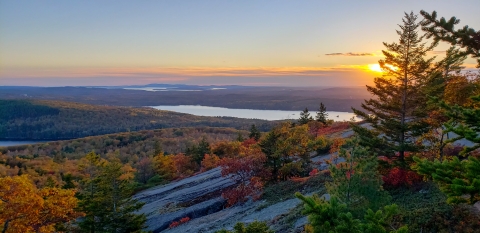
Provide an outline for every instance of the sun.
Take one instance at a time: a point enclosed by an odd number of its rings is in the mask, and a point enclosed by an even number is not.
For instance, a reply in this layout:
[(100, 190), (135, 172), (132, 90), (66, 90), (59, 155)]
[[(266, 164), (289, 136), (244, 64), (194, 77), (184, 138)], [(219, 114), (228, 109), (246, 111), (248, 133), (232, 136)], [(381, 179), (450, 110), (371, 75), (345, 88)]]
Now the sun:
[(368, 64), (368, 68), (372, 71), (379, 72), (383, 72), (379, 64)]
[[(383, 71), (379, 64), (368, 64), (368, 68), (372, 71), (376, 72), (380, 72), (380, 73), (384, 72), (384, 69)], [(396, 71), (398, 68), (392, 65), (388, 64), (386, 64), (386, 67), (390, 68), (391, 70)]]

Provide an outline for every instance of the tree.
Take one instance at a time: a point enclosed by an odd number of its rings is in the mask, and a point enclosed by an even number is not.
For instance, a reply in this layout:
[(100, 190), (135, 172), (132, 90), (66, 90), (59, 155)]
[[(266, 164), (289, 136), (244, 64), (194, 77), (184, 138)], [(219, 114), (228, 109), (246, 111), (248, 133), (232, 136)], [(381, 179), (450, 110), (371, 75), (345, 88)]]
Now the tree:
[(367, 90), (374, 95), (375, 99), (366, 100), (361, 107), (368, 112), (353, 109), (355, 114), (365, 119), (372, 126), (372, 130), (353, 124), (354, 131), (359, 135), (362, 144), (376, 150), (379, 154), (391, 157), (397, 152), (399, 161), (403, 164), (406, 151), (418, 151), (421, 147), (415, 143), (415, 138), (425, 132), (427, 126), (424, 120), (426, 113), (421, 107), (426, 101), (426, 97), (421, 92), (422, 85), (425, 81), (430, 69), (433, 58), (425, 59), (426, 53), (433, 49), (433, 45), (427, 47), (422, 41), (423, 37), (418, 36), (417, 28), (421, 25), (416, 23), (417, 15), (405, 13), (403, 24), (397, 32), (400, 38), (398, 43), (383, 43), (386, 48), (383, 52), (385, 59), (378, 61), (384, 73), (383, 77), (374, 79), (375, 86), (367, 86)]
[(363, 216), (366, 209), (371, 209), (375, 212), (388, 203), (390, 198), (387, 192), (383, 191), (381, 177), (378, 173), (377, 168), (378, 164), (377, 160), (377, 156), (367, 151), (366, 148), (359, 146), (357, 137), (346, 141), (346, 142), (340, 150), (339, 155), (345, 162), (330, 165), (330, 170), (333, 181), (326, 184), (328, 193), (336, 197), (341, 203), (346, 205), (347, 211), (352, 213), (356, 218)]
[(407, 225), (396, 229), (391, 224), (393, 217), (399, 213), (398, 207), (395, 204), (383, 207), (383, 209), (375, 212), (370, 209), (366, 210), (362, 220), (353, 216), (347, 209), (346, 204), (343, 204), (334, 196), (328, 201), (317, 196), (307, 197), (304, 196), (299, 193), (296, 193), (297, 198), (301, 199), (304, 204), (304, 209), (303, 214), (308, 215), (308, 219), (310, 224), (305, 227), (308, 233), (322, 233), (326, 232), (333, 233), (385, 233), (389, 232), (394, 233), (404, 233), (408, 232)]
[[(460, 136), (449, 141), (454, 141), (461, 138), (465, 138), (476, 144), (464, 150), (462, 154), (466, 154), (476, 149), (480, 148), (480, 138), (479, 134), (480, 130), (480, 110), (478, 109), (480, 105), (480, 96), (478, 92), (480, 86), (478, 74), (476, 76), (476, 82), (471, 85), (469, 78), (460, 76), (452, 84), (446, 87), (454, 87), (451, 96), (461, 97), (448, 100), (447, 97), (444, 102), (440, 102), (442, 107), (447, 113), (450, 120), (445, 124), (447, 131), (452, 131)], [(459, 24), (461, 20), (451, 17), (448, 21), (444, 18), (437, 19), (437, 14), (434, 10), (431, 15), (422, 9), (421, 14), (425, 19), (421, 22), (422, 28), (426, 33), (427, 38), (432, 38), (436, 41), (444, 41), (449, 43), (453, 46), (459, 46), (464, 49), (460, 54), (464, 56), (469, 55), (477, 59), (478, 64), (477, 67), (480, 68), (480, 31), (476, 31), (472, 28), (465, 26), (461, 29), (455, 30), (455, 25)], [(464, 104), (469, 97), (473, 101), (466, 106)], [(458, 105), (453, 105), (455, 103)]]
[(439, 103), (439, 99), (451, 104), (456, 103), (466, 104), (468, 97), (473, 94), (474, 85), (472, 85), (467, 81), (466, 74), (461, 73), (463, 61), (467, 58), (458, 49), (453, 46), (446, 51), (446, 57), (435, 64), (434, 69), (428, 77), (422, 91), (424, 95), (429, 97), (431, 100), (427, 102), (425, 108), (428, 113), (428, 116), (425, 121), (428, 126), (427, 130), (417, 141), (425, 146), (423, 156), (443, 159), (444, 151), (452, 142), (449, 138), (448, 131), (443, 126), (448, 120), (447, 112)]
[(316, 120), (317, 121), (323, 123), (325, 125), (327, 124), (327, 120), (328, 114), (326, 108), (322, 102), (321, 103), (315, 118)]
[(156, 173), (160, 175), (162, 179), (168, 180), (172, 180), (175, 179), (177, 174), (175, 165), (173, 157), (173, 155), (164, 155), (163, 152), (154, 157), (154, 165), (156, 172)]
[(199, 143), (198, 145), (187, 148), (186, 152), (184, 153), (188, 156), (191, 156), (193, 161), (200, 165), (202, 160), (205, 154), (209, 154), (210, 152), (210, 146), (206, 138), (204, 137), (202, 137), (202, 139)]
[(137, 176), (141, 183), (146, 184), (148, 180), (154, 176), (154, 162), (152, 158), (147, 156), (143, 158), (142, 158), (135, 166), (138, 172), (137, 171)]
[(255, 200), (259, 198), (263, 187), (263, 180), (269, 174), (264, 168), (264, 164), (266, 160), (266, 156), (261, 152), (259, 148), (247, 148), (248, 150), (245, 154), (241, 154), (235, 157), (225, 157), (219, 162), (222, 169), (222, 176), (228, 177), (237, 183), (237, 186), (222, 193), (222, 196), (226, 199), (228, 204), (232, 205), (245, 202), (250, 197)]
[(113, 159), (103, 167), (100, 177), (98, 179), (99, 194), (101, 194), (101, 198), (99, 198), (99, 204), (102, 208), (99, 216), (99, 220), (106, 232), (140, 232), (145, 227), (146, 217), (144, 214), (135, 214), (144, 204), (132, 198), (133, 190), (133, 185), (134, 169), (128, 165), (122, 165), (118, 159)]
[(75, 210), (78, 201), (75, 197), (75, 192), (72, 190), (66, 190), (55, 188), (46, 188), (39, 190), (32, 184), (27, 175), (8, 177), (0, 178), (0, 227), (2, 233), (11, 232), (53, 232), (56, 224), (68, 222), (83, 215)]
[(421, 159), (417, 157), (413, 157), (417, 164), (413, 167), (419, 173), (434, 180), (438, 184), (440, 188), (447, 196), (447, 203), (466, 203), (472, 205), (479, 201), (480, 201), (480, 161), (478, 158), (470, 157), (466, 160), (460, 161), (457, 157), (453, 157), (452, 160), (445, 160), (442, 162), (436, 160), (432, 162), (426, 159)]
[(300, 117), (298, 121), (300, 125), (306, 124), (314, 119), (310, 116), (310, 114), (308, 108), (306, 108), (300, 113)]
[(83, 158), (79, 162), (79, 172), (83, 175), (83, 179), (80, 182), (80, 190), (78, 195), (80, 200), (78, 204), (78, 208), (85, 213), (85, 216), (79, 224), (80, 228), (86, 231), (93, 233), (97, 231), (101, 231), (102, 227), (98, 220), (98, 216), (102, 208), (99, 203), (102, 197), (98, 185), (98, 178), (101, 173), (101, 169), (105, 164), (107, 162), (98, 155), (93, 152), (90, 152)]
[[(326, 145), (326, 140), (322, 137), (314, 138), (309, 132), (308, 125), (304, 125), (293, 127), (287, 122), (278, 126), (268, 133), (259, 144), (263, 153), (267, 156), (267, 160), (265, 166), (271, 169), (272, 175), (272, 180), (275, 181), (279, 178), (284, 179), (300, 173), (304, 175), (308, 175), (310, 162), (310, 153), (314, 151), (319, 147), (322, 147)], [(296, 168), (301, 167), (300, 171)]]
[(212, 155), (208, 154), (207, 153), (204, 157), (204, 158), (201, 163), (201, 171), (207, 171), (217, 167), (219, 165), (220, 159), (219, 157), (213, 154)]
[(240, 222), (235, 225), (233, 231), (229, 231), (222, 229), (224, 230), (217, 231), (214, 233), (274, 233), (274, 231), (269, 229), (268, 225), (264, 222), (255, 221), (245, 226), (245, 224)]
[(249, 136), (250, 140), (252, 138), (256, 140), (257, 142), (260, 139), (261, 135), (260, 131), (257, 128), (255, 124), (252, 124), (250, 130)]
[(78, 224), (83, 231), (92, 232), (140, 232), (144, 227), (147, 218), (142, 214), (134, 214), (144, 205), (131, 198), (133, 191), (133, 180), (135, 170), (129, 165), (122, 165), (117, 158), (111, 158), (111, 161), (107, 161), (92, 152), (86, 155), (82, 160), (79, 166), (79, 169), (85, 177), (82, 181), (81, 185), (79, 209), (83, 211), (86, 215)]
[(463, 53), (468, 55), (472, 55), (472, 57), (477, 58), (478, 65), (476, 66), (480, 68), (480, 31), (476, 31), (472, 28), (465, 26), (461, 29), (455, 30), (455, 25), (459, 25), (460, 20), (455, 17), (451, 17), (448, 21), (443, 17), (437, 20), (437, 12), (433, 10), (432, 14), (422, 10), (420, 13), (425, 19), (421, 22), (422, 30), (426, 32), (427, 38), (432, 38), (436, 41), (445, 41), (453, 45), (457, 45), (464, 49)]

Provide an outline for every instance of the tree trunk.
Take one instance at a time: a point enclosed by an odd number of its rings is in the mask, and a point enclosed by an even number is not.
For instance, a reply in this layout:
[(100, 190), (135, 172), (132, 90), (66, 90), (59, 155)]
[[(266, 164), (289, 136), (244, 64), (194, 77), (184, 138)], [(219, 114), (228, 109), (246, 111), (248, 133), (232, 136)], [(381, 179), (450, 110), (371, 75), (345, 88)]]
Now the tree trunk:
[(5, 224), (4, 222), (4, 226), (2, 232), (2, 233), (6, 233), (7, 227), (8, 229), (9, 221), (11, 220), (6, 220)]

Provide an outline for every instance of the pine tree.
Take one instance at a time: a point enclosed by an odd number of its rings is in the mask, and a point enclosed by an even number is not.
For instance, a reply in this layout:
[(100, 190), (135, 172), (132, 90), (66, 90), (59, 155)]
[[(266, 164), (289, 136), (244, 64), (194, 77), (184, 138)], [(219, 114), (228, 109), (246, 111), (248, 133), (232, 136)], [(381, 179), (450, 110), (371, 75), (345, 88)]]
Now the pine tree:
[(358, 139), (354, 138), (347, 141), (342, 147), (338, 155), (346, 161), (329, 167), (333, 181), (326, 184), (328, 193), (337, 197), (340, 202), (346, 205), (347, 210), (353, 214), (356, 218), (363, 216), (366, 209), (373, 209), (375, 212), (388, 203), (390, 198), (387, 192), (382, 189), (382, 180), (377, 170), (378, 163), (377, 158), (374, 154), (368, 152), (365, 148), (358, 145)]
[(246, 139), (244, 139), (242, 134), (239, 132), (238, 131), (236, 140), (240, 142), (242, 142)]
[(310, 114), (308, 108), (306, 108), (300, 113), (300, 117), (298, 121), (300, 125), (306, 124), (314, 119), (310, 116)]
[(399, 213), (399, 209), (395, 204), (386, 206), (375, 212), (370, 209), (366, 210), (366, 214), (360, 218), (356, 218), (349, 212), (347, 210), (346, 204), (342, 204), (334, 195), (328, 201), (315, 195), (311, 197), (306, 197), (297, 192), (296, 194), (297, 198), (301, 199), (304, 204), (304, 209), (303, 214), (307, 214), (310, 225), (305, 226), (306, 232), (311, 233), (385, 233), (389, 232), (394, 233), (404, 233), (408, 232), (408, 226), (403, 226), (397, 229), (396, 229), (391, 225), (393, 217)]
[(322, 102), (321, 103), (315, 118), (316, 120), (317, 121), (322, 123), (326, 125), (327, 124), (327, 120), (328, 114), (326, 108)]
[(206, 154), (210, 154), (210, 145), (205, 137), (203, 137), (201, 141), (200, 141), (198, 145), (194, 145), (190, 147), (188, 147), (185, 153), (187, 156), (191, 156), (192, 160), (199, 165), (201, 164), (201, 162)]
[(245, 224), (240, 222), (239, 222), (234, 226), (234, 230), (232, 231), (228, 231), (224, 229), (219, 231), (214, 232), (217, 233), (274, 233), (274, 231), (269, 229), (268, 225), (264, 222), (255, 221), (245, 226)]
[(163, 150), (161, 143), (159, 141), (155, 141), (154, 148), (154, 156), (158, 155), (162, 153), (162, 154), (164, 153)]
[(135, 170), (128, 165), (122, 165), (118, 159), (114, 159), (110, 162), (100, 158), (100, 156), (92, 152), (80, 161), (79, 169), (85, 178), (81, 181), (81, 189), (79, 193), (79, 210), (85, 213), (85, 217), (78, 223), (83, 232), (140, 232), (143, 228), (146, 221), (146, 217), (135, 213), (144, 205), (131, 198), (133, 183), (133, 171)]
[(128, 165), (122, 165), (118, 159), (114, 159), (103, 167), (101, 175), (99, 178), (98, 183), (102, 198), (99, 203), (103, 207), (101, 211), (105, 213), (101, 215), (100, 221), (107, 232), (140, 232), (145, 227), (146, 217), (144, 214), (136, 214), (135, 212), (141, 209), (144, 204), (139, 202), (131, 197), (133, 193), (133, 169)]
[(272, 130), (273, 131), (268, 132), (266, 136), (259, 143), (260, 146), (263, 153), (267, 156), (267, 160), (265, 164), (266, 167), (271, 169), (272, 176), (272, 180), (275, 181), (277, 180), (279, 170), (282, 165), (282, 159), (281, 155), (277, 152), (277, 142), (280, 138), (280, 136), (276, 131)]
[(449, 105), (444, 102), (440, 103), (442, 107), (446, 110), (446, 114), (449, 118), (449, 121), (445, 123), (446, 131), (449, 132), (453, 132), (458, 135), (458, 137), (448, 140), (452, 142), (464, 138), (468, 140), (474, 144), (468, 147), (465, 147), (461, 154), (467, 155), (471, 152), (476, 150), (480, 148), (480, 108), (477, 106), (480, 106), (480, 95), (471, 98), (473, 102), (473, 106), (468, 107), (464, 107), (456, 105)]
[(78, 207), (81, 212), (85, 213), (85, 217), (78, 223), (79, 227), (85, 232), (91, 232), (91, 233), (104, 231), (103, 225), (99, 222), (99, 218), (101, 215), (102, 206), (100, 204), (101, 196), (100, 191), (98, 185), (98, 179), (101, 173), (101, 169), (105, 164), (107, 162), (98, 155), (93, 152), (91, 152), (79, 161), (79, 170), (84, 178), (80, 182), (79, 200)]
[(383, 77), (374, 79), (375, 86), (367, 86), (367, 90), (374, 95), (375, 99), (366, 100), (362, 107), (366, 112), (354, 109), (355, 114), (365, 119), (372, 126), (372, 130), (353, 125), (353, 129), (360, 137), (362, 144), (376, 150), (379, 154), (391, 157), (398, 153), (399, 162), (404, 162), (405, 151), (417, 151), (420, 147), (415, 142), (415, 138), (425, 132), (427, 125), (423, 120), (426, 115), (423, 106), (427, 98), (421, 93), (421, 89), (426, 79), (433, 58), (425, 59), (426, 53), (431, 50), (435, 44), (427, 47), (422, 41), (423, 37), (418, 36), (417, 29), (420, 25), (416, 23), (417, 15), (405, 13), (403, 24), (397, 32), (400, 38), (398, 43), (383, 43), (387, 50), (383, 50), (385, 59), (378, 61), (384, 73)]
[(463, 62), (466, 58), (466, 56), (453, 46), (447, 50), (445, 58), (435, 64), (435, 68), (431, 73), (422, 89), (422, 93), (430, 98), (425, 108), (428, 112), (428, 118), (426, 121), (428, 124), (428, 131), (417, 140), (426, 146), (425, 151), (427, 151), (435, 157), (443, 159), (444, 152), (444, 148), (456, 139), (448, 140), (448, 132), (442, 125), (448, 121), (447, 111), (441, 107), (438, 100), (449, 101), (456, 98), (458, 90), (453, 90), (451, 87), (454, 81), (462, 76), (461, 71), (464, 67), (462, 67)]
[(421, 159), (417, 157), (413, 157), (417, 165), (413, 167), (419, 173), (432, 179), (438, 184), (440, 188), (447, 196), (447, 202), (452, 203), (466, 203), (472, 205), (479, 201), (480, 201), (480, 160), (471, 156), (466, 160), (460, 161), (457, 156), (450, 160), (445, 160), (442, 162), (436, 160), (432, 162), (425, 159)]
[(255, 124), (252, 124), (252, 127), (251, 125), (249, 137), (251, 140), (252, 138), (256, 140), (254, 141), (258, 141), (260, 139), (261, 135), (260, 131), (257, 128)]
[(427, 38), (432, 38), (436, 41), (445, 41), (453, 45), (457, 45), (464, 49), (463, 53), (467, 55), (472, 55), (473, 58), (477, 58), (478, 63), (477, 68), (480, 68), (480, 31), (474, 31), (476, 30), (465, 25), (462, 29), (455, 30), (455, 25), (459, 24), (460, 20), (452, 16), (448, 21), (444, 18), (437, 19), (437, 14), (434, 10), (431, 15), (427, 12), (422, 10), (420, 13), (425, 19), (421, 22), (422, 26), (422, 30), (426, 32)]

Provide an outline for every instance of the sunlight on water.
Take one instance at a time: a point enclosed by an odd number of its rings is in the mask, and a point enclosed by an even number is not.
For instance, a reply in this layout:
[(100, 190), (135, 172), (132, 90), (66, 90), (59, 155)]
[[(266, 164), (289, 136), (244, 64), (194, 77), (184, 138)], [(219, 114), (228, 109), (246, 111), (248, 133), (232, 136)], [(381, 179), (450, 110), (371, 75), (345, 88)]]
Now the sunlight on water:
[[(273, 120), (298, 119), (301, 111), (268, 110), (240, 109), (232, 109), (228, 108), (214, 107), (195, 105), (180, 105), (178, 106), (150, 106), (150, 107), (161, 110), (165, 110), (196, 115), (201, 116), (210, 116), (233, 117), (254, 119)], [(328, 111), (328, 118), (337, 121), (348, 121), (355, 116), (354, 113), (344, 112), (340, 112)], [(359, 121), (360, 118), (355, 117), (355, 121)], [(315, 112), (309, 113), (313, 116), (315, 116)]]

